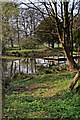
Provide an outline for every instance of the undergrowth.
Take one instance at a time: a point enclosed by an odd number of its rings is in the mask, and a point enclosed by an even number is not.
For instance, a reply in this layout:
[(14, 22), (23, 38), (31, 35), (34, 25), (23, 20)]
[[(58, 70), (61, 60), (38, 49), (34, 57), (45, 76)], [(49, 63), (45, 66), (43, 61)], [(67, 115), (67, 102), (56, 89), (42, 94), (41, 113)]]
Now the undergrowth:
[(13, 79), (9, 86), (8, 91), (5, 97), (4, 112), (4, 119), (7, 120), (11, 119), (14, 120), (22, 120), (22, 118), (26, 119), (31, 118), (35, 119), (36, 118), (45, 119), (62, 120), (79, 120), (80, 118), (80, 95), (77, 93), (72, 92), (68, 92), (68, 88), (71, 82), (74, 75), (73, 74), (65, 73), (67, 74), (61, 73), (63, 74), (47, 74), (35, 76), (30, 79), (26, 78), (22, 79)]

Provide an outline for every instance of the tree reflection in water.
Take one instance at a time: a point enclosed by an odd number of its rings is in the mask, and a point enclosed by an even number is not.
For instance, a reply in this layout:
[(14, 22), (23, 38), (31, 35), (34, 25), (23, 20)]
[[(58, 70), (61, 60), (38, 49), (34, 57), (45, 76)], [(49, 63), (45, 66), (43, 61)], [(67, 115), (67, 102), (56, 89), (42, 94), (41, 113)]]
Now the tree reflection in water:
[(62, 64), (60, 65), (65, 64), (67, 63), (65, 61), (61, 61), (57, 60), (59, 61), (47, 60), (40, 58), (24, 58), (20, 60), (11, 60), (13, 61), (9, 60), (5, 60), (1, 61), (3, 62), (3, 77), (10, 76), (8, 77), (12, 78), (16, 72), (23, 72), (25, 74), (33, 74), (37, 72), (39, 72), (39, 67), (47, 67), (48, 68), (53, 65), (58, 65)]

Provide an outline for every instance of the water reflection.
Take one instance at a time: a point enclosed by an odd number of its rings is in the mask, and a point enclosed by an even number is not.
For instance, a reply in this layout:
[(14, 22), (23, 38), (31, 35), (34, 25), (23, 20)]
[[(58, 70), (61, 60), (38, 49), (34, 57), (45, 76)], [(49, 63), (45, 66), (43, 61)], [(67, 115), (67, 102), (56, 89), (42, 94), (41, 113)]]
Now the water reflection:
[[(13, 77), (16, 72), (22, 72), (26, 74), (33, 74), (37, 72), (39, 72), (39, 68), (41, 67), (45, 67), (49, 68), (50, 66), (61, 65), (63, 64), (67, 64), (67, 61), (63, 60), (65, 61), (54, 60), (52, 59), (48, 59), (34, 58), (24, 58), (20, 60), (11, 60), (13, 61), (9, 60), (11, 61), (3, 59), (2, 63), (3, 61), (3, 77), (8, 76), (11, 78), (12, 77)], [(79, 59), (77, 60), (76, 60), (79, 65), (80, 63), (80, 59)]]
[(65, 63), (66, 65), (66, 62), (64, 61), (59, 61), (47, 60), (39, 58), (24, 58), (20, 60), (11, 60), (13, 61), (9, 60), (11, 61), (3, 59), (2, 63), (3, 61), (3, 78), (6, 74), (6, 76), (11, 76), (9, 77), (15, 76), (13, 75), (17, 72), (21, 72), (29, 74), (33, 74), (34, 73), (39, 72), (39, 67), (47, 67), (48, 68), (52, 65), (60, 65), (61, 63), (61, 65)]

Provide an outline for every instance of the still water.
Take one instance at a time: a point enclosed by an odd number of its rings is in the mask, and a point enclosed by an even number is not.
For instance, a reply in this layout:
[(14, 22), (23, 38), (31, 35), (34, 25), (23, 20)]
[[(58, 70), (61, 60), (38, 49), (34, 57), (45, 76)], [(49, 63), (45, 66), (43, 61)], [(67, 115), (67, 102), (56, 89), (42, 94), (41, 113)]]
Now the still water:
[[(45, 68), (49, 68), (51, 66), (59, 65), (57, 66), (61, 65), (66, 64), (68, 63), (65, 61), (61, 61), (57, 60), (53, 61), (55, 60), (48, 60), (40, 58), (23, 58), (20, 60), (8, 60), (4, 59), (2, 60), (3, 70), (3, 77), (7, 76), (11, 77), (15, 75), (14, 74), (17, 72), (21, 72), (27, 74), (34, 74), (38, 72), (39, 72), (40, 68), (40, 67)], [(76, 61), (78, 62), (77, 59)]]

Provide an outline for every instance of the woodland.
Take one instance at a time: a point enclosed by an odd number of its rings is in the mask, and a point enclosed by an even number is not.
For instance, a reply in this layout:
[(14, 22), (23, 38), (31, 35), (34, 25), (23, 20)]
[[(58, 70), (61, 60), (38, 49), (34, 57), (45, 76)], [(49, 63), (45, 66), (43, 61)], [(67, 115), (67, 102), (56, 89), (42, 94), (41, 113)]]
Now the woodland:
[(1, 2), (2, 8), (1, 6), (2, 24), (2, 36), (1, 34), (2, 42), (2, 68), (3, 76), (2, 80), (3, 90), (3, 120), (8, 120), (37, 119), (35, 118), (42, 119), (65, 120), (80, 120), (80, 1), (73, 0), (73, 1), (62, 0), (58, 1), (52, 0), (36, 0), (34, 3), (33, 0), (28, 0), (28, 2), (12, 0), (11, 2)]

